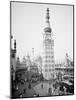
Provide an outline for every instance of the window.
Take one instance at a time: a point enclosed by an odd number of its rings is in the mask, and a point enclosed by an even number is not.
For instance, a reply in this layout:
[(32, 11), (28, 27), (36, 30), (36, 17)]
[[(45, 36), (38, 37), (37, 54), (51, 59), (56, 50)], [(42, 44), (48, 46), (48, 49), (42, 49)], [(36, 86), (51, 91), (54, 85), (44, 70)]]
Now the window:
[(45, 69), (45, 72), (49, 71), (47, 70), (49, 69)]
[(47, 63), (46, 65), (45, 63), (45, 67), (48, 67)]
[(49, 64), (49, 67), (51, 67), (51, 64)]
[(47, 61), (49, 60), (45, 60), (45, 63), (49, 62)]
[(51, 69), (48, 70), (51, 71)]
[(54, 63), (54, 60), (50, 61), (53, 63)]

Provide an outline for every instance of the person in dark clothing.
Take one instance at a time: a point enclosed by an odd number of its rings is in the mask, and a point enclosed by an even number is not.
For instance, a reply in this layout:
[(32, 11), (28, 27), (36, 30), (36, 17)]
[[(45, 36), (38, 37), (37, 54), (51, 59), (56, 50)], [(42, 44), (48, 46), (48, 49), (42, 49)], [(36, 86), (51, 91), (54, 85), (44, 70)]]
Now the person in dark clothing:
[(43, 88), (43, 84), (41, 84), (41, 88)]
[(28, 88), (31, 89), (31, 84), (29, 84)]
[(23, 93), (26, 93), (26, 89), (27, 88), (23, 89)]

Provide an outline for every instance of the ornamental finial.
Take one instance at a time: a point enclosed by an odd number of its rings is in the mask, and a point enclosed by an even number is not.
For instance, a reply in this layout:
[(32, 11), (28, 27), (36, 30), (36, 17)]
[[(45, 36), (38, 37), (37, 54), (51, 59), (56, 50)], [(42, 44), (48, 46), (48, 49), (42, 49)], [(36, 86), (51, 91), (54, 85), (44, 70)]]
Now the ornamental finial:
[(49, 8), (47, 8), (47, 13), (46, 18), (46, 22), (49, 23), (50, 16), (49, 15)]

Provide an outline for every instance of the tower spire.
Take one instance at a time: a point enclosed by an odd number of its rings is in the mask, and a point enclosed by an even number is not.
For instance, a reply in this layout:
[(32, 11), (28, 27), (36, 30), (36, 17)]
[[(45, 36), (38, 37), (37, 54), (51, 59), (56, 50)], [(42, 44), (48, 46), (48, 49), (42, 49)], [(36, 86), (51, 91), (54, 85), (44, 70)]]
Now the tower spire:
[(50, 19), (49, 12), (49, 8), (47, 8), (46, 12), (47, 10), (46, 15), (46, 25), (44, 29), (45, 32), (50, 32), (51, 33), (50, 21), (48, 20)]
[(47, 8), (46, 18), (46, 22), (49, 23), (50, 16), (49, 15), (49, 8)]
[(16, 40), (14, 40), (14, 49), (16, 53)]

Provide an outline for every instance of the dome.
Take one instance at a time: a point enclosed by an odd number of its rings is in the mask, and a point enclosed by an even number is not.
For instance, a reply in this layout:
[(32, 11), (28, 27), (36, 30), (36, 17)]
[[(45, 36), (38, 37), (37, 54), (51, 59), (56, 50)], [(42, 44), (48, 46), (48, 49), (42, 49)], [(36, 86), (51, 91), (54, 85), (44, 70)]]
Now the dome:
[(45, 28), (44, 29), (45, 32), (50, 32), (51, 34), (52, 29), (49, 27), (47, 27)]

